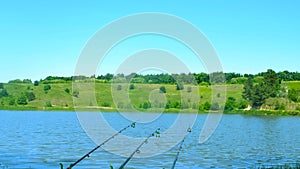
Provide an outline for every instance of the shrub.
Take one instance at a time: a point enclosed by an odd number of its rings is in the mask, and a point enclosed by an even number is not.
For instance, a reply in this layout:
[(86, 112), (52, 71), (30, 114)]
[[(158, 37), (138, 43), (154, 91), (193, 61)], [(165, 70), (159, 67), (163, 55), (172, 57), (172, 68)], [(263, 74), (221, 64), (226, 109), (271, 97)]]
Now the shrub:
[(161, 86), (160, 89), (160, 93), (166, 93), (166, 89), (165, 86)]
[(248, 102), (246, 100), (242, 100), (238, 105), (238, 107), (237, 105), (238, 109), (244, 109), (248, 107)]
[(111, 106), (110, 103), (104, 102), (102, 104), (103, 107), (110, 107)]
[(192, 92), (192, 87), (190, 86), (187, 87), (187, 91), (188, 93)]
[(140, 104), (140, 108), (146, 109), (151, 108), (151, 103), (149, 102), (145, 102), (142, 104)]
[(39, 81), (35, 80), (37, 81), (34, 81), (34, 86), (39, 86)]
[(34, 93), (32, 92), (28, 92), (27, 91), (26, 96), (28, 100), (28, 101), (32, 101), (36, 99), (36, 97)]
[(120, 85), (118, 85), (117, 88), (117, 90), (122, 90), (122, 86)]
[(8, 94), (6, 89), (2, 89), (0, 93), (0, 98), (3, 97), (8, 97), (10, 95)]
[(131, 90), (135, 89), (135, 88), (134, 84), (130, 84), (129, 89)]
[(199, 107), (199, 109), (206, 110), (210, 110), (211, 104), (207, 101)]
[(177, 83), (176, 86), (176, 90), (183, 90), (184, 89), (184, 85), (181, 83)]
[(8, 104), (11, 105), (15, 105), (15, 99), (14, 98), (10, 98)]
[(45, 93), (49, 93), (48, 92), (51, 88), (51, 86), (47, 84), (47, 85), (44, 86), (44, 89)]
[(45, 101), (45, 107), (52, 107), (52, 105), (51, 101), (47, 101), (46, 103)]
[(27, 97), (25, 95), (21, 95), (23, 96), (18, 97), (17, 102), (17, 104), (22, 105), (27, 105)]
[(218, 103), (216, 102), (214, 102), (211, 106), (211, 110), (219, 110), (220, 108)]
[(70, 94), (70, 91), (67, 87), (65, 90), (66, 93)]
[(78, 98), (79, 96), (79, 91), (75, 90), (75, 92), (74, 90), (72, 94), (73, 96), (74, 97)]

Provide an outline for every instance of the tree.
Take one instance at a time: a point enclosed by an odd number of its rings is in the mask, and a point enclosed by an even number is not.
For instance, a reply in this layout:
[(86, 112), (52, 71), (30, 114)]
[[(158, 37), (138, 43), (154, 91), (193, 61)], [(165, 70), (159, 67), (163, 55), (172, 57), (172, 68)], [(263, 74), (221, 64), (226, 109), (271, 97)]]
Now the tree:
[(36, 99), (36, 97), (34, 93), (32, 92), (27, 92), (26, 94), (28, 101), (32, 101)]
[(253, 80), (252, 78), (248, 78), (246, 82), (244, 84), (244, 88), (243, 86), (244, 92), (243, 90), (242, 96), (243, 98), (250, 101), (251, 99), (252, 101), (253, 86)]
[(177, 83), (176, 86), (176, 90), (183, 90), (184, 89), (184, 85), (181, 83)]
[(263, 76), (263, 78), (258, 84), (254, 85), (253, 82), (252, 78), (248, 78), (244, 85), (243, 98), (249, 101), (252, 105), (252, 107), (257, 108), (259, 108), (264, 104), (265, 100), (269, 98), (270, 97), (276, 97), (280, 90), (280, 80), (277, 74), (273, 70), (269, 69), (268, 71), (262, 74)]
[(8, 97), (9, 95), (6, 89), (5, 88), (1, 90), (0, 94), (0, 98), (3, 97)]
[(22, 96), (18, 97), (17, 102), (17, 104), (22, 105), (27, 105), (27, 97), (24, 95), (20, 95)]
[(34, 82), (34, 86), (39, 86), (39, 81), (35, 80)]
[(67, 87), (65, 90), (66, 93), (70, 94), (70, 91)]
[(236, 99), (233, 97), (228, 97), (228, 98), (225, 105), (225, 110), (230, 111), (235, 109), (237, 105), (236, 103)]
[(15, 105), (15, 98), (11, 97), (10, 99), (9, 97), (9, 105)]
[(122, 90), (122, 86), (120, 85), (118, 85), (117, 88), (117, 90)]
[(205, 110), (210, 110), (211, 105), (207, 100), (204, 104), (199, 107), (200, 109)]
[(46, 103), (45, 101), (45, 107), (52, 107), (52, 105), (51, 101), (47, 101)]
[(129, 89), (131, 90), (135, 89), (135, 88), (134, 84), (130, 84)]
[(187, 87), (187, 92), (190, 93), (192, 92), (192, 87), (190, 86)]
[(268, 69), (264, 76), (263, 83), (264, 83), (266, 88), (264, 88), (268, 91), (266, 91), (269, 97), (276, 97), (278, 93), (279, 89), (280, 91), (280, 86), (281, 82), (278, 76), (275, 71), (271, 70), (273, 69)]
[(79, 96), (79, 91), (75, 90), (75, 92), (74, 90), (72, 94), (73, 96), (74, 97), (78, 98)]
[(44, 88), (45, 93), (49, 93), (48, 92), (51, 88), (51, 86), (49, 85), (45, 85)]
[(166, 89), (165, 86), (161, 86), (160, 89), (160, 93), (166, 93)]
[(216, 102), (214, 102), (211, 106), (211, 108), (209, 109), (214, 110), (219, 110), (220, 108), (219, 104)]
[(4, 89), (4, 87), (3, 83), (0, 83), (0, 89)]
[(294, 89), (290, 89), (288, 92), (288, 98), (292, 101), (297, 102), (298, 100), (298, 96), (299, 96), (298, 92)]

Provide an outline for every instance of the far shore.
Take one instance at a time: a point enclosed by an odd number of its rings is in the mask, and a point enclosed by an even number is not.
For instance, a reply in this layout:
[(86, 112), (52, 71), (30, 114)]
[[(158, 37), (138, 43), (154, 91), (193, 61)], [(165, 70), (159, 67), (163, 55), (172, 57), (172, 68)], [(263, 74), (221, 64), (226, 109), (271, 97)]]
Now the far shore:
[[(118, 109), (110, 107), (95, 106), (77, 107), (76, 108), (70, 107), (41, 107), (43, 108), (37, 107), (22, 106), (18, 106), (16, 107), (0, 107), (0, 111), (6, 111), (4, 110), (11, 111), (53, 111), (74, 112), (120, 112)], [(251, 115), (258, 116), (300, 116), (300, 112), (296, 111), (291, 111), (269, 110), (255, 110), (251, 109), (253, 110), (245, 110), (221, 111), (198, 111), (197, 113), (200, 114), (216, 113), (231, 114)], [(180, 112), (180, 109), (175, 109), (171, 108), (173, 109), (166, 109), (162, 112), (165, 113), (173, 113), (175, 114)], [(188, 109), (183, 109), (182, 108), (181, 113), (196, 113), (195, 111), (196, 110)], [(147, 110), (143, 111), (137, 110), (137, 112), (152, 113), (163, 113), (160, 111), (155, 111)], [(124, 112), (131, 112), (136, 113), (136, 111), (124, 110), (121, 111)]]

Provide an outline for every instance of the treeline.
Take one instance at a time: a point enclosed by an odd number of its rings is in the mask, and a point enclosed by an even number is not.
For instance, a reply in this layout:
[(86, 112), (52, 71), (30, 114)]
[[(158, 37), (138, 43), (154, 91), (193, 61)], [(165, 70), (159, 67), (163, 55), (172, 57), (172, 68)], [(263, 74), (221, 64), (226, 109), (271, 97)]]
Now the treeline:
[[(107, 82), (116, 82), (120, 83), (125, 82), (135, 83), (152, 84), (177, 84), (178, 82), (186, 84), (193, 84), (208, 85), (213, 83), (217, 83), (238, 84), (244, 84), (248, 78), (252, 79), (254, 83), (260, 83), (267, 72), (263, 72), (256, 74), (251, 74), (229, 73), (216, 72), (211, 74), (203, 73), (194, 73), (184, 74), (186, 73), (178, 74), (151, 74), (143, 75), (134, 73), (128, 74), (130, 75), (118, 74), (116, 75), (108, 73), (104, 75), (97, 76), (93, 75), (89, 77), (85, 76), (57, 77), (59, 76), (49, 76), (44, 79), (37, 81), (32, 82), (30, 79), (26, 79), (22, 80), (18, 79), (9, 81), (9, 83), (34, 83), (36, 86), (40, 83), (44, 84), (55, 83), (65, 83), (74, 81), (88, 81), (96, 79), (97, 81), (106, 83)], [(300, 81), (300, 72), (294, 72), (284, 71), (282, 72), (275, 72), (278, 77), (280, 81)]]

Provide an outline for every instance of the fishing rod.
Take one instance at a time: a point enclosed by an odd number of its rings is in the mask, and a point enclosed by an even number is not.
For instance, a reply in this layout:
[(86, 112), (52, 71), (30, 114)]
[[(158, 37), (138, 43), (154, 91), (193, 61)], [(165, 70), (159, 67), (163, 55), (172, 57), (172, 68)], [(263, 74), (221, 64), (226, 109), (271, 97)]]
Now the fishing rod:
[[(87, 157), (90, 157), (91, 152), (92, 153), (105, 144), (116, 136), (124, 131), (130, 127), (135, 128), (136, 122), (133, 122), (133, 123), (125, 127), (116, 133), (100, 144), (90, 151), (75, 162), (71, 164), (70, 165), (67, 169), (71, 169), (77, 164)], [(62, 169), (62, 165), (60, 162), (61, 167)]]
[(119, 168), (120, 169), (124, 169), (125, 165), (129, 162), (134, 155), (134, 154), (138, 152), (139, 154), (140, 150), (139, 149), (145, 144), (148, 142), (148, 139), (156, 134), (157, 134), (157, 138), (160, 134), (160, 128), (156, 129), (158, 130), (154, 130), (156, 131), (152, 133), (135, 149), (135, 150), (126, 160)]
[(178, 150), (174, 161), (171, 169), (174, 169), (177, 161), (179, 157), (179, 155), (183, 147), (183, 144), (187, 136), (191, 131), (191, 130), (190, 126), (187, 130), (187, 133), (184, 137), (180, 143), (179, 149)]

